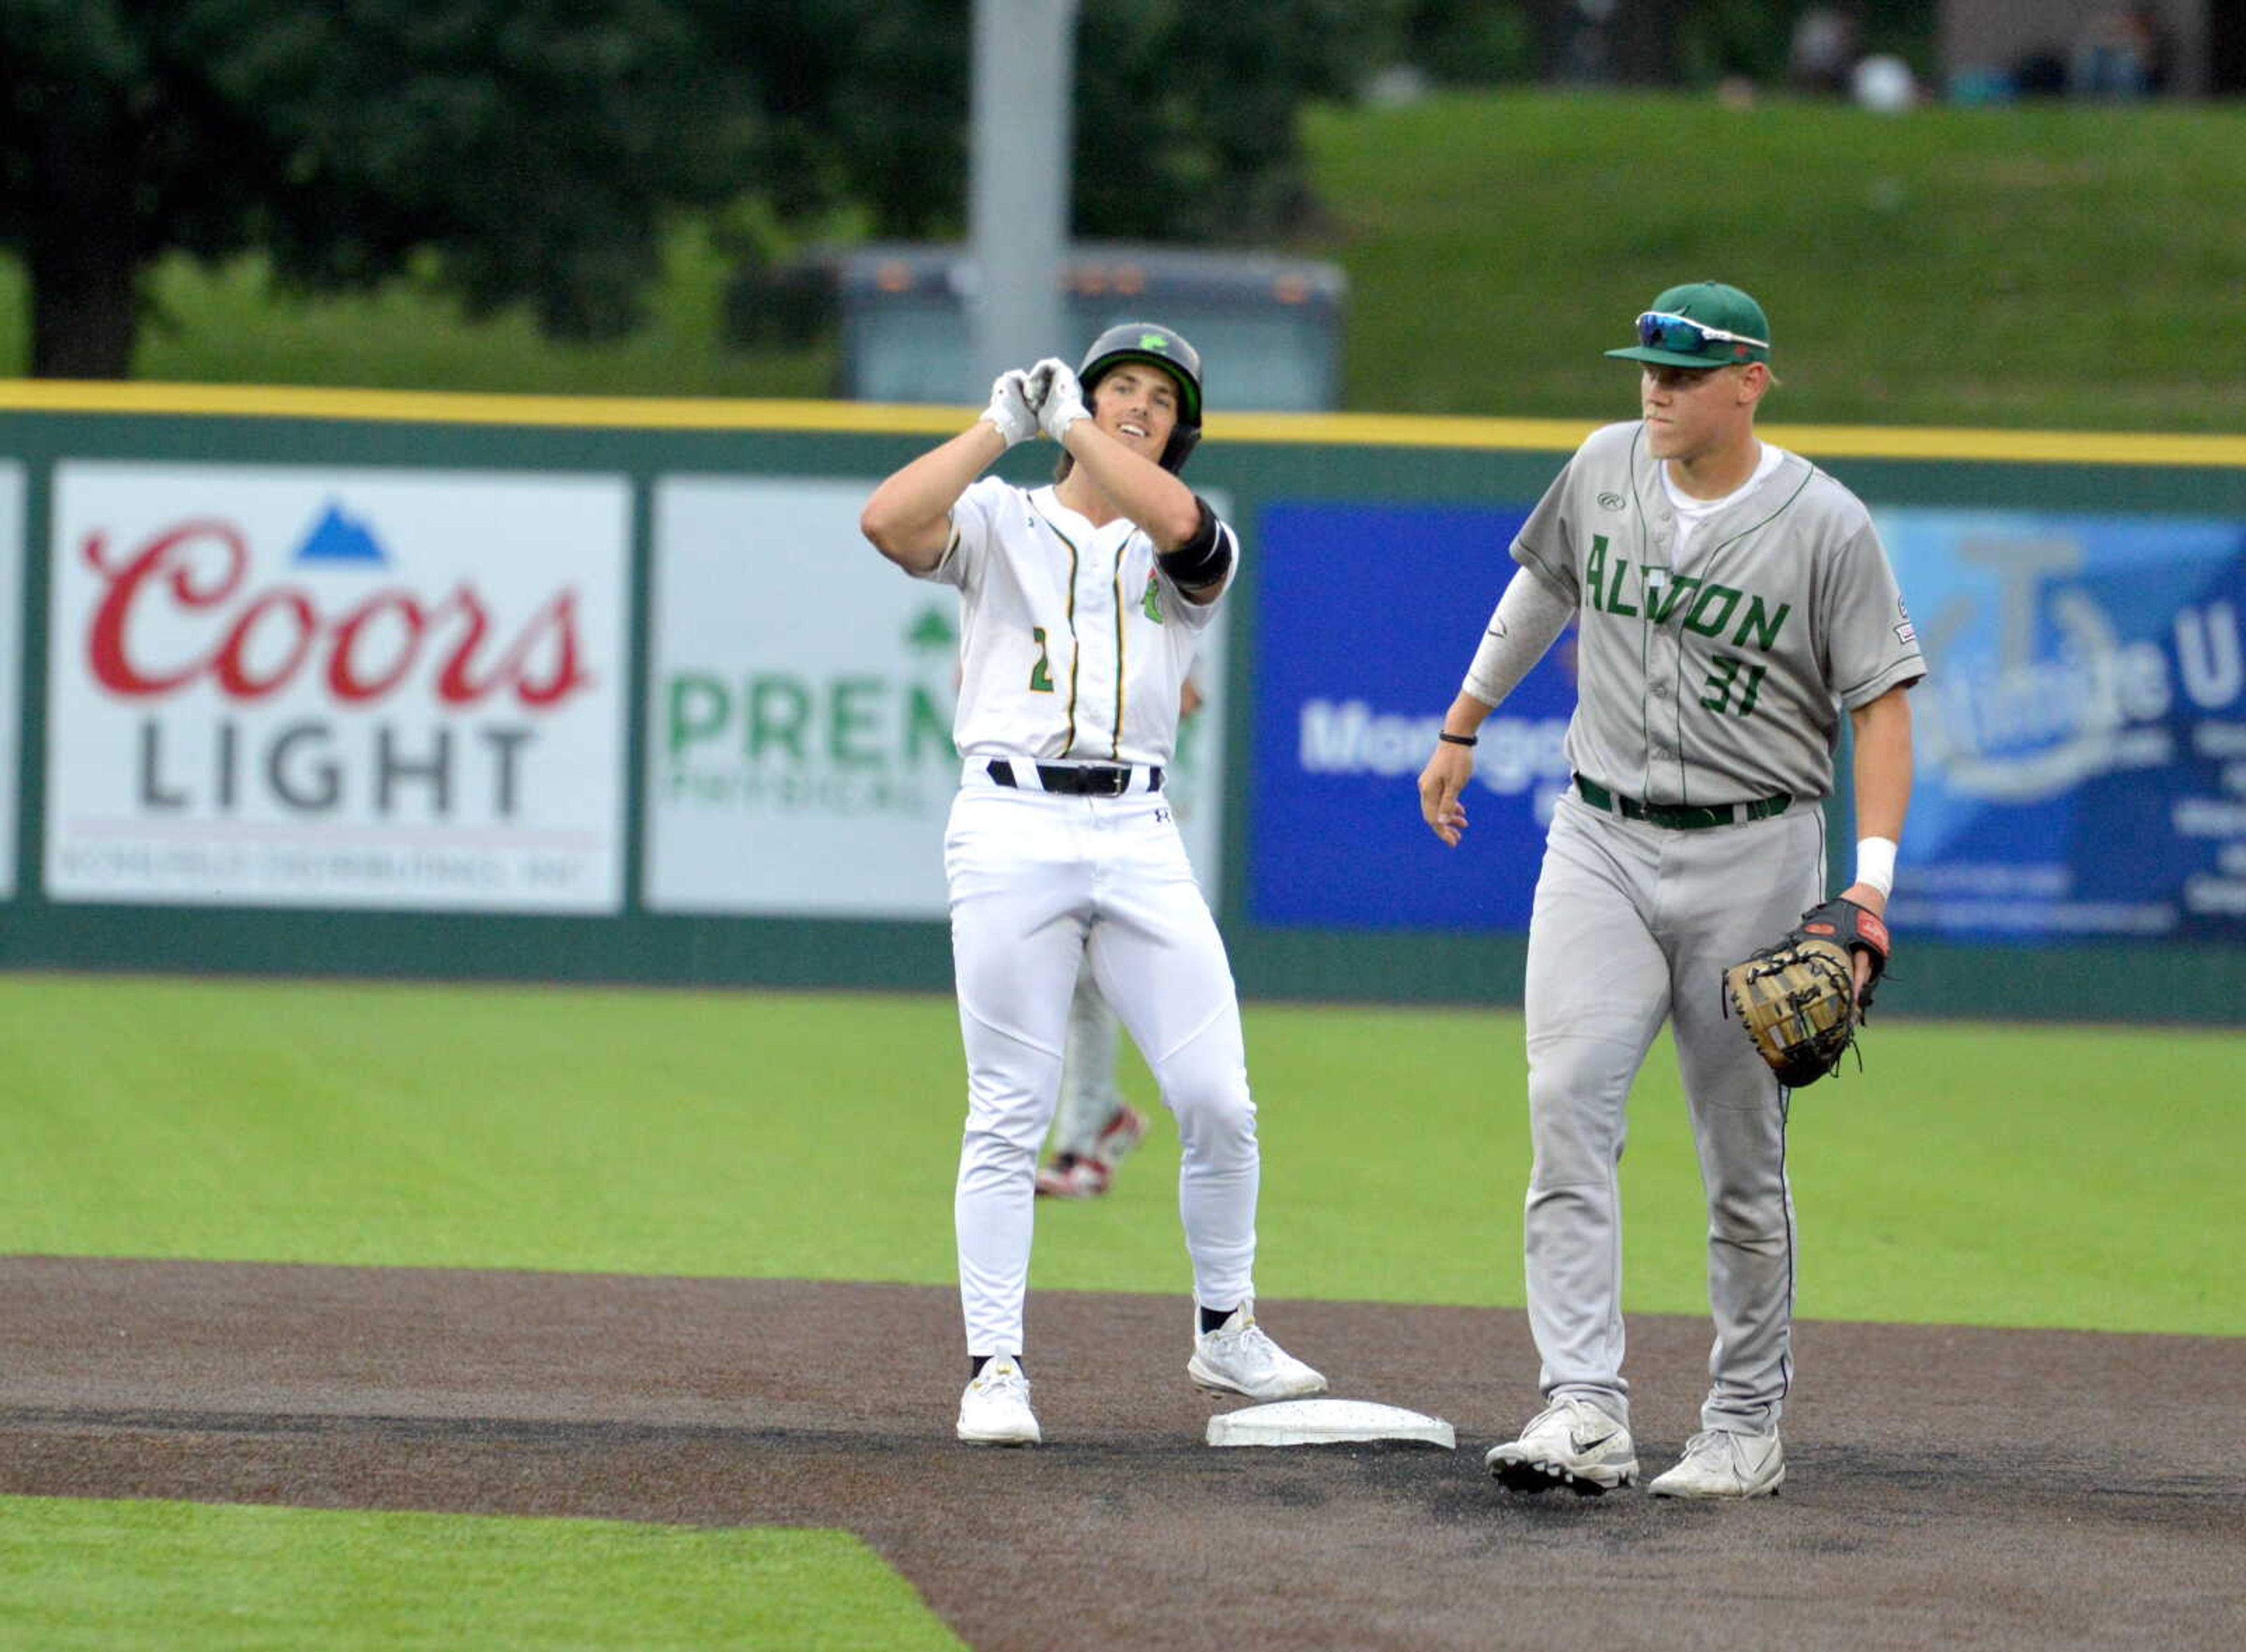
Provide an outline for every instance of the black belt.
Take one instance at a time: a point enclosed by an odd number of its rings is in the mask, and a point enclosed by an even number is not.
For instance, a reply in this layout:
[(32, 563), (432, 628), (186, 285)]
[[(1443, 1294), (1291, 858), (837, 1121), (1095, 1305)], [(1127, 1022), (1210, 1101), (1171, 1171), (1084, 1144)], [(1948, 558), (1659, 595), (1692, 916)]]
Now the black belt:
[[(1042, 789), (1048, 792), (1099, 797), (1119, 797), (1127, 792), (1134, 770), (1129, 766), (1036, 764), (1036, 769)], [(1007, 759), (991, 759), (987, 771), (994, 783), (1005, 787), (1017, 787), (1018, 781)], [(1160, 791), (1164, 772), (1159, 765), (1147, 769), (1147, 792)]]
[(1767, 818), (1785, 812), (1793, 799), (1790, 794), (1780, 793), (1765, 799), (1740, 804), (1705, 806), (1650, 804), (1610, 792), (1577, 773), (1573, 779), (1584, 801), (1599, 809), (1617, 811), (1622, 816), (1668, 828), (1686, 830), (1733, 825)]

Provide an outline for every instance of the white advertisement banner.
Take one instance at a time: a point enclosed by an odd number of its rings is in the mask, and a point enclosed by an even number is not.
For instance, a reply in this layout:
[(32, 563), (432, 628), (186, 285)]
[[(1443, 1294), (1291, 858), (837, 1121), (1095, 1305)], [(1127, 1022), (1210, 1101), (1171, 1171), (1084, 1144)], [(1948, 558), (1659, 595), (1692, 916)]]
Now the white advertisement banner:
[[(958, 658), (959, 598), (950, 588), (909, 578), (872, 550), (857, 528), (870, 481), (670, 477), (656, 487), (643, 898), (650, 909), (674, 913), (941, 919), (948, 910), (941, 842), (960, 766), (950, 738)], [(1187, 722), (1167, 783), (1189, 853), (1213, 904), (1220, 856), (1224, 626), (1221, 618), (1204, 640), (1194, 676), (1207, 701)]]
[(57, 466), (54, 493), (44, 871), (48, 894), (60, 901), (608, 914), (621, 908), (630, 491), (623, 478), (77, 461)]
[(0, 602), (0, 896), (13, 895), (17, 886), (17, 769), (23, 666), (21, 602), (14, 599), (24, 589), (24, 472), (21, 465), (0, 462), (0, 590), (10, 594), (10, 600)]

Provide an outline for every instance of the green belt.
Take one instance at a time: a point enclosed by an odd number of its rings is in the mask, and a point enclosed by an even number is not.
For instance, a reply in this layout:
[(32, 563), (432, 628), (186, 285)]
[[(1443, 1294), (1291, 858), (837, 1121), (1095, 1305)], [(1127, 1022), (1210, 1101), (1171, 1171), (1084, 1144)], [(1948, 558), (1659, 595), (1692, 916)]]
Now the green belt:
[(1793, 799), (1786, 793), (1741, 804), (1705, 806), (1650, 804), (1610, 792), (1577, 773), (1573, 779), (1584, 801), (1601, 810), (1615, 810), (1627, 819), (1641, 820), (1663, 827), (1686, 830), (1727, 826), (1768, 818), (1786, 812)]

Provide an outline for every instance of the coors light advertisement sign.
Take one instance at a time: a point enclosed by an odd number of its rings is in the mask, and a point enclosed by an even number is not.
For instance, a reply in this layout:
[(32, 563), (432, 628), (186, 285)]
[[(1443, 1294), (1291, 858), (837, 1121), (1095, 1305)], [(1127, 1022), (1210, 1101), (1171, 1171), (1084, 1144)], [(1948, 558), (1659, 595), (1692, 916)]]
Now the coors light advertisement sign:
[(51, 898), (96, 901), (606, 914), (620, 908), (630, 498), (623, 479), (85, 462), (58, 466), (55, 485), (44, 875)]

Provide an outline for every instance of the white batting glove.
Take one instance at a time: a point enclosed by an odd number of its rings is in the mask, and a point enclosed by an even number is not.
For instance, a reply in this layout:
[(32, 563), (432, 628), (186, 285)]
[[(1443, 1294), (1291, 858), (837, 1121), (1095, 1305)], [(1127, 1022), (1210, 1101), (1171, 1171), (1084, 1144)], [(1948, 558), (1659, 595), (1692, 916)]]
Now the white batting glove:
[(1058, 358), (1046, 357), (1030, 370), (1031, 399), (1044, 432), (1058, 443), (1063, 441), (1069, 427), (1090, 416), (1083, 400), (1081, 388), (1075, 371)]
[(1030, 375), (1024, 370), (1014, 369), (999, 375), (993, 384), (990, 403), (983, 418), (998, 431), (1009, 448), (1037, 435), (1039, 428), (1039, 414), (1031, 393)]

